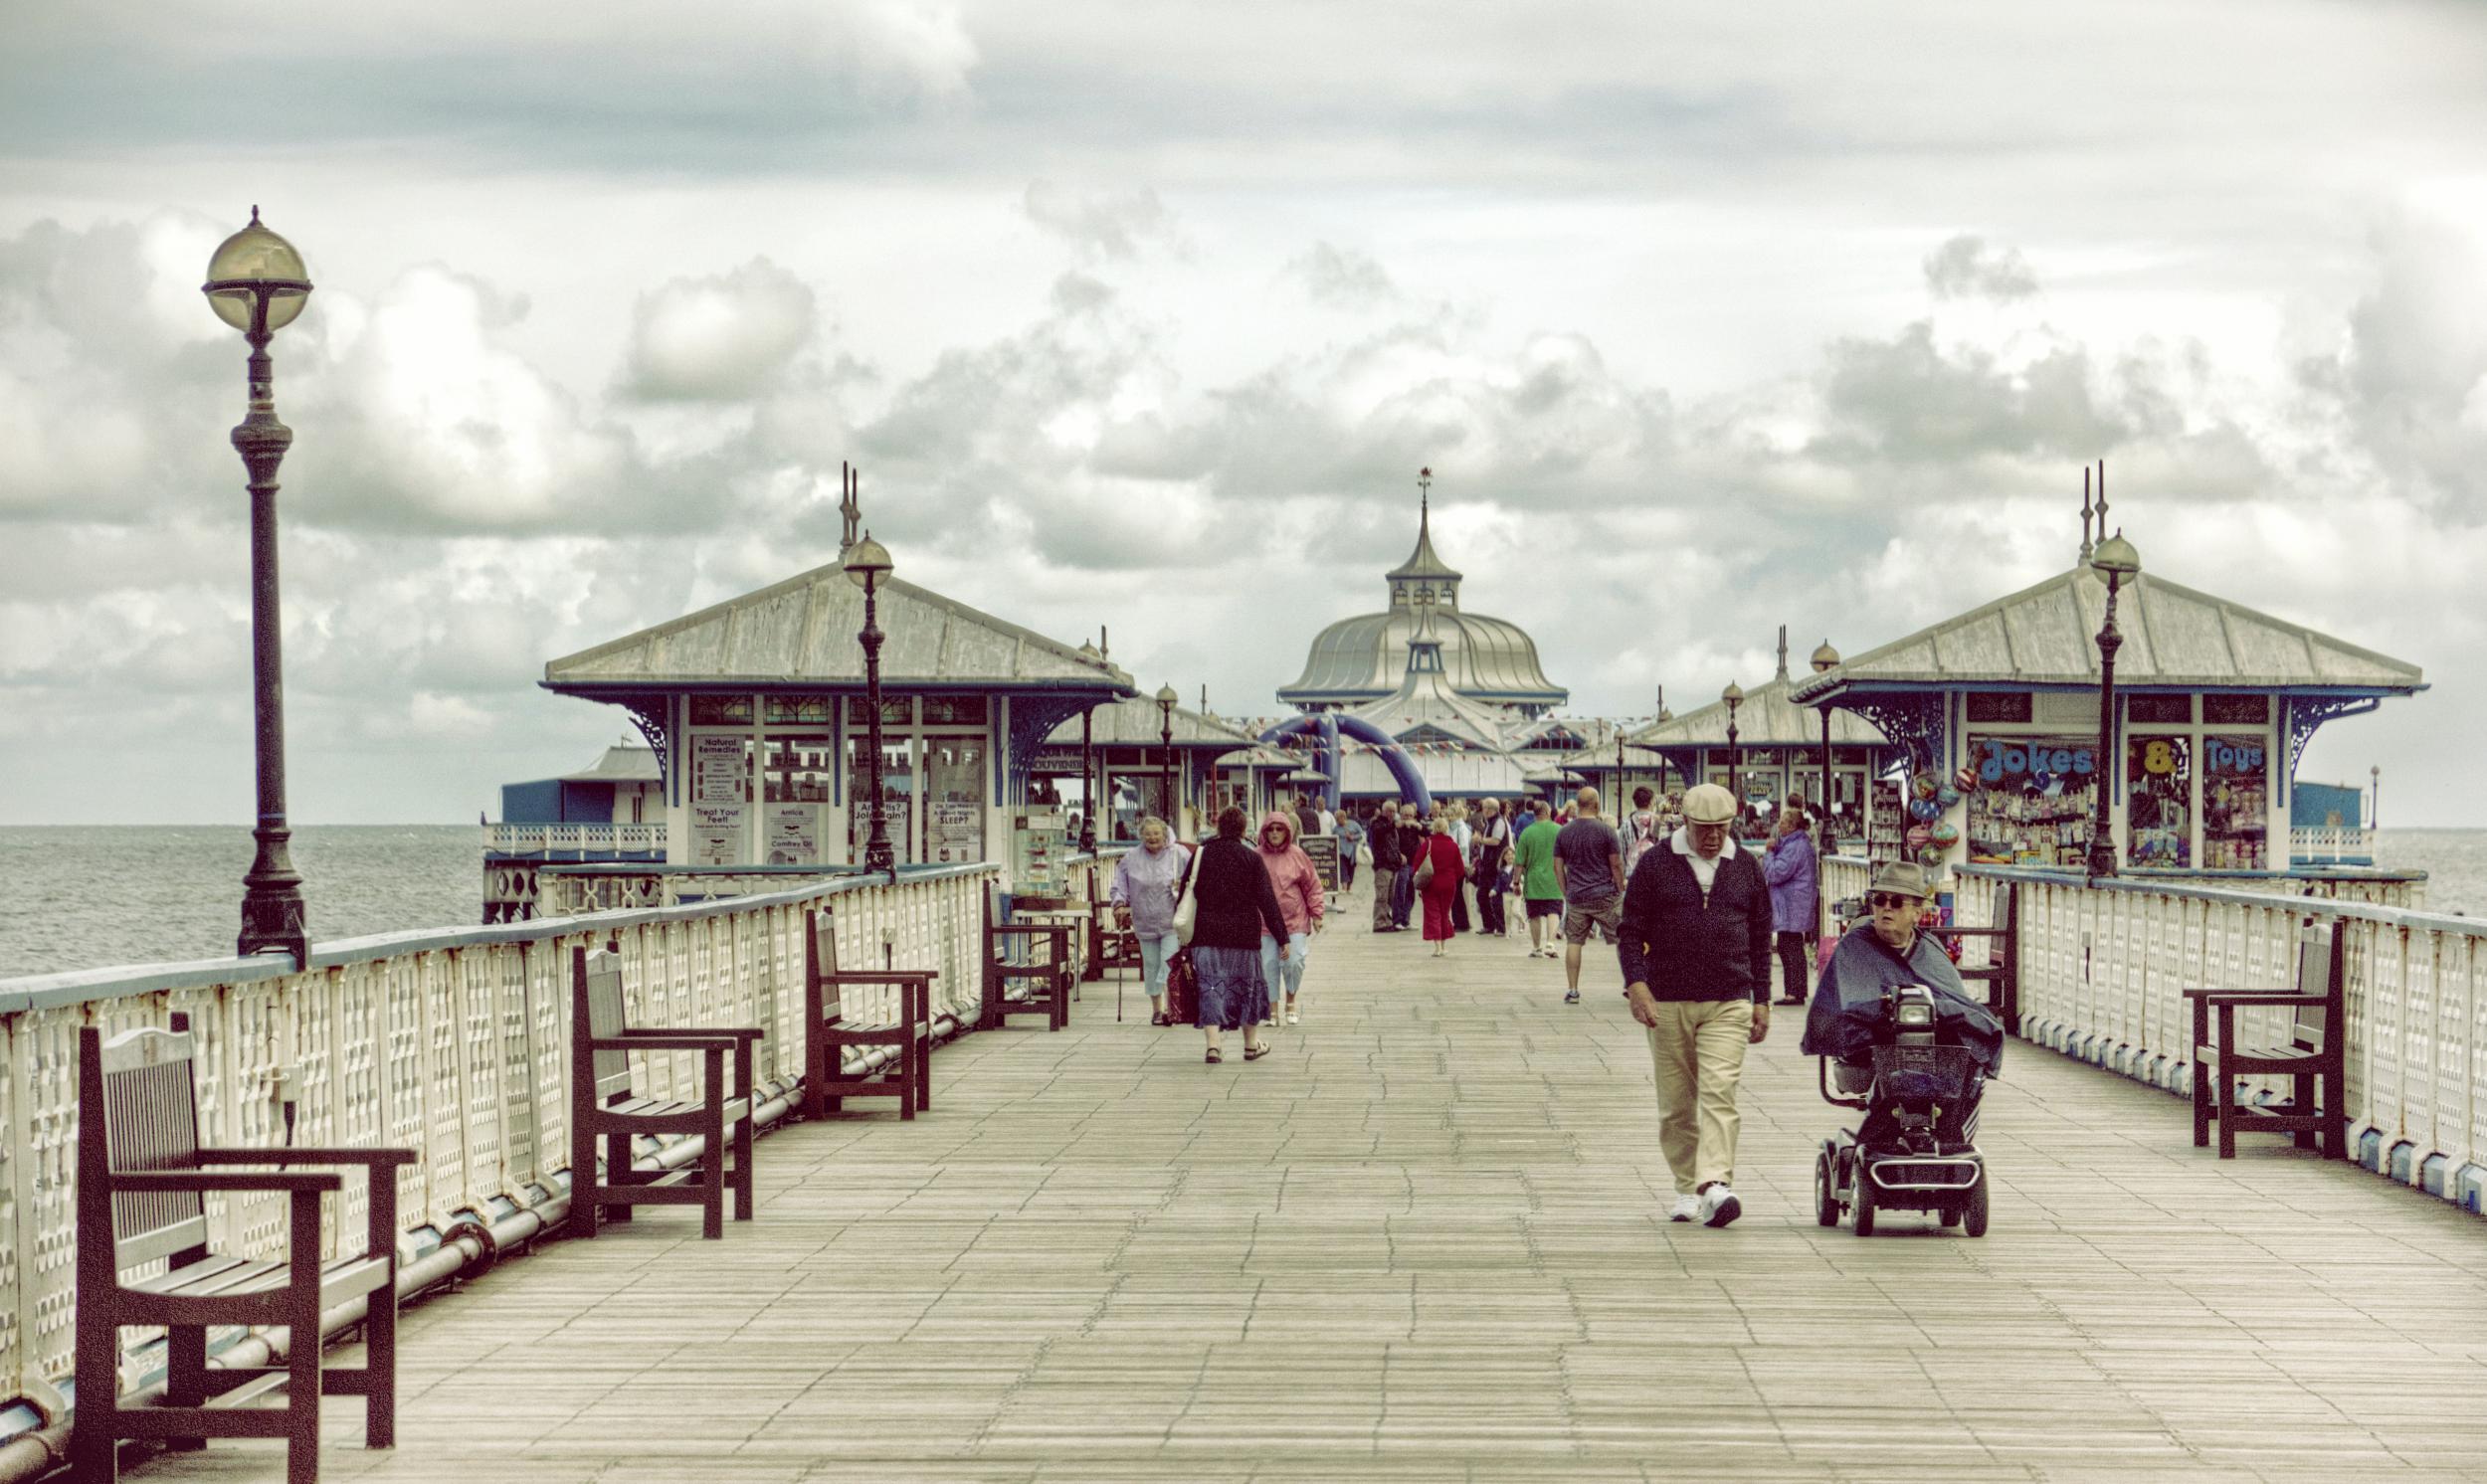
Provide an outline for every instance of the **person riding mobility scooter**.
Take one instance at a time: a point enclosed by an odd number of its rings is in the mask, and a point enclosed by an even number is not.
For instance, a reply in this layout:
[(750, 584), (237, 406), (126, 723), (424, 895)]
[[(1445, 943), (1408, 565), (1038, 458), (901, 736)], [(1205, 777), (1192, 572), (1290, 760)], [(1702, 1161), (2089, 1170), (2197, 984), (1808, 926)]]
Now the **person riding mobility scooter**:
[(1862, 1123), (1823, 1141), (1816, 1165), (1816, 1200), (1818, 1224), (1836, 1225), (1843, 1210), (1852, 1211), (1855, 1234), (1872, 1235), (1878, 1210), (1927, 1209), (1976, 1238), (1988, 1227), (1990, 1182), (1974, 1137), (1983, 1084), (2000, 1070), (2004, 1029), (1999, 1020), (1969, 996), (1949, 956), (1917, 923), (1933, 887), (1925, 871), (1911, 863), (1883, 866), (1868, 892), (1869, 920), (1844, 934), (1815, 989), (1801, 1051), (1820, 1057), (1818, 1076), (1825, 1102), (1864, 1112)]

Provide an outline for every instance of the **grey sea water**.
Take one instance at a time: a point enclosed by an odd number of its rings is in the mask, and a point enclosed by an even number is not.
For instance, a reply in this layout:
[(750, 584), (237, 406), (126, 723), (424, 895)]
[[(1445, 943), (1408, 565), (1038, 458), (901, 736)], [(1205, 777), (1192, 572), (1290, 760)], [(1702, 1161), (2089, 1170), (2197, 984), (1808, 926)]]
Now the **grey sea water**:
[[(221, 957), (232, 953), (243, 875), (254, 853), (249, 833), (239, 827), (0, 827), (0, 886), (11, 909), (0, 917), (0, 978), (99, 967)], [(480, 831), (473, 826), (323, 827), (297, 828), (292, 849), (305, 889), (315, 942), (388, 931), (473, 925), (480, 920)], [(2379, 849), (2386, 864), (2429, 871), (2428, 904), (2432, 910), (2487, 916), (2487, 830), (2387, 830)]]

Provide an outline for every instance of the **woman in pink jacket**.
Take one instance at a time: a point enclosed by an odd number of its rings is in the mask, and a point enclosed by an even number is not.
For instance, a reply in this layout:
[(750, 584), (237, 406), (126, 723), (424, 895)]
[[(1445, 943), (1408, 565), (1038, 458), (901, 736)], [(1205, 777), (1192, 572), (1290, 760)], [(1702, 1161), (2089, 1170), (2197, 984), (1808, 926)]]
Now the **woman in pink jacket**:
[[(1286, 957), (1279, 958), (1279, 943), (1264, 929), (1261, 940), (1262, 973), (1271, 994), (1272, 1022), (1282, 1014), (1286, 1024), (1300, 1024), (1298, 998), (1311, 935), (1322, 930), (1324, 899), (1317, 870), (1309, 856), (1295, 843), (1296, 822), (1289, 814), (1273, 810), (1265, 819), (1258, 839), (1260, 859), (1268, 873), (1288, 935)], [(1278, 1000), (1283, 985), (1283, 1008)]]

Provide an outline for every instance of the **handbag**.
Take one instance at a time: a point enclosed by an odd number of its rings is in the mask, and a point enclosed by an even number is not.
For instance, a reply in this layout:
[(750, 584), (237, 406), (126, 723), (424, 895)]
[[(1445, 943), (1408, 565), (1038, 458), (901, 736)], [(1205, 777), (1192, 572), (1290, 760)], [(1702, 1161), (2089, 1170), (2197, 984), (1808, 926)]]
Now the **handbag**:
[(1175, 931), (1179, 944), (1189, 945), (1193, 939), (1197, 918), (1197, 892), (1193, 890), (1193, 878), (1198, 869), (1204, 846), (1195, 850), (1187, 864), (1184, 878), (1179, 884), (1173, 919)]
[(1425, 858), (1415, 873), (1414, 884), (1416, 891), (1423, 892), (1435, 876), (1435, 859), (1429, 843)]

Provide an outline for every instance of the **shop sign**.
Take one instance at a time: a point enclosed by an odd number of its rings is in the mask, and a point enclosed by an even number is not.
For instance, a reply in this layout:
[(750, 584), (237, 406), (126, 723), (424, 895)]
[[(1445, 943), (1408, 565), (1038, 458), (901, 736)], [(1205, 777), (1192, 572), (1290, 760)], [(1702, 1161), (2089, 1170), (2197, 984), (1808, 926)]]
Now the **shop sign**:
[(738, 801), (727, 804), (695, 804), (690, 807), (690, 859), (694, 865), (734, 865), (743, 863), (742, 852), (747, 805)]
[(739, 736), (698, 736), (693, 739), (693, 776), (692, 803), (708, 805), (739, 803), (745, 801), (745, 739)]
[(2257, 743), (2209, 737), (2202, 742), (2209, 774), (2241, 777), (2259, 777), (2263, 771), (2265, 749)]
[(794, 803), (769, 806), (764, 860), (770, 865), (815, 865), (821, 863), (822, 849), (821, 810), (817, 804)]
[(2070, 748), (2039, 741), (2025, 744), (2004, 739), (1981, 739), (1983, 754), (1977, 764), (1979, 779), (1989, 785), (2025, 777), (2041, 782), (2048, 778), (2064, 778), (2092, 774), (2095, 770), (2095, 756), (2092, 747)]

